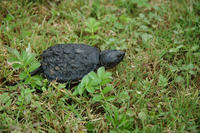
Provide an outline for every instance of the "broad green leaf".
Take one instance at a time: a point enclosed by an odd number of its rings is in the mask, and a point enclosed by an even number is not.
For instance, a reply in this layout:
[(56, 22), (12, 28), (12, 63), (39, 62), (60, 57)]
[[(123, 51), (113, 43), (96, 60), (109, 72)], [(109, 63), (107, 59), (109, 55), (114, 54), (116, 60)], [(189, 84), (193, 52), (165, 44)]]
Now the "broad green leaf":
[(27, 73), (25, 72), (21, 72), (19, 76), (20, 80), (22, 80), (26, 78), (27, 77), (28, 77)]
[(32, 55), (29, 55), (25, 61), (24, 64), (26, 66), (31, 65), (32, 62), (34, 62), (34, 58), (36, 58)]
[(95, 91), (94, 87), (90, 86), (87, 86), (86, 89), (89, 93), (94, 93)]
[(61, 82), (58, 86), (58, 89), (61, 89), (66, 87), (66, 85), (65, 84), (61, 84)]
[(111, 82), (111, 77), (112, 73), (110, 72), (105, 72), (103, 76), (101, 78), (102, 80), (101, 85), (103, 85), (107, 84)]
[(19, 62), (20, 63), (18, 58), (16, 57), (12, 57), (8, 59), (8, 62), (12, 63), (15, 62)]
[(102, 78), (104, 79), (108, 79), (111, 78), (112, 74), (111, 72), (107, 72), (105, 73), (104, 74)]
[[(47, 90), (43, 85), (42, 90), (44, 92)], [(75, 93), (71, 94), (74, 95), (74, 94)], [(78, 90), (77, 93), (78, 95)]]
[(26, 47), (26, 51), (28, 54), (32, 54), (31, 49), (30, 43), (29, 42), (27, 49)]
[(23, 67), (23, 65), (21, 64), (16, 63), (12, 64), (12, 65), (14, 69), (19, 69)]
[(89, 18), (86, 22), (85, 25), (87, 26), (85, 30), (86, 31), (92, 33), (97, 31), (100, 27), (100, 23), (96, 21), (97, 20), (93, 18)]
[(42, 77), (38, 75), (34, 75), (36, 76), (32, 76), (31, 78), (36, 81), (37, 80), (41, 81), (42, 79), (43, 81), (43, 77)]
[(94, 79), (91, 79), (89, 85), (92, 86), (96, 86), (100, 85), (101, 81), (101, 79), (99, 79), (98, 77)]
[(85, 76), (84, 76), (81, 82), (81, 83), (83, 86), (87, 86), (89, 82), (89, 76), (87, 75)]
[(35, 62), (31, 64), (29, 68), (29, 72), (31, 72), (38, 68), (39, 68), (40, 64), (39, 62)]
[(105, 85), (111, 82), (111, 79), (104, 79), (101, 83), (101, 85)]
[(92, 101), (96, 102), (100, 101), (103, 97), (99, 94), (98, 94), (94, 96), (92, 100)]
[(89, 78), (94, 79), (98, 78), (96, 73), (93, 71), (88, 74)]
[(33, 54), (29, 54), (24, 51), (23, 52), (24, 55), (23, 56), (24, 65), (26, 66), (31, 64), (34, 60), (35, 56)]
[[(28, 76), (28, 74), (26, 78), (25, 76), (25, 80), (24, 83), (27, 84), (31, 83), (32, 80), (32, 78), (27, 78)], [(31, 84), (34, 84), (34, 88), (35, 86), (35, 84), (33, 83)]]
[(78, 87), (76, 87), (72, 95), (75, 96), (77, 96), (79, 94), (78, 89)]
[(105, 98), (107, 99), (105, 100), (110, 101), (114, 101), (116, 97), (114, 96), (109, 96)]
[(35, 82), (38, 86), (42, 86), (42, 82), (39, 80), (35, 81)]
[(13, 49), (9, 48), (9, 50), (8, 48), (9, 52), (19, 59), (20, 59), (20, 55), (18, 51), (15, 49)]
[(99, 78), (95, 72), (90, 72), (88, 75), (90, 79), (90, 81), (89, 85), (91, 86), (95, 86), (101, 83), (101, 79)]
[(79, 85), (77, 89), (80, 96), (81, 95), (82, 95), (85, 89), (85, 88), (80, 85)]
[(104, 67), (100, 67), (97, 71), (98, 78), (99, 76), (100, 78), (103, 77), (104, 73), (105, 75), (105, 68)]
[(102, 91), (103, 94), (105, 94), (113, 90), (113, 87), (111, 86), (106, 86)]
[(168, 79), (161, 75), (159, 77), (158, 86), (165, 87), (168, 85)]
[(25, 52), (27, 51), (23, 51), (21, 54), (20, 59), (20, 61), (24, 62), (24, 65), (26, 60), (27, 60), (28, 56), (29, 55)]

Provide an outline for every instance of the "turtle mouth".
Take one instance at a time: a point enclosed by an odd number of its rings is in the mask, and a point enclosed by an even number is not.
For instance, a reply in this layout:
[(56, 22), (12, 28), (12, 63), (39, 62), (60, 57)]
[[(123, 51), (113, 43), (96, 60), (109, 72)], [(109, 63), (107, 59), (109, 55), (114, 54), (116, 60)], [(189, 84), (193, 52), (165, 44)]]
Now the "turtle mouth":
[(122, 61), (125, 55), (125, 52), (122, 52), (119, 56), (119, 61)]
[(107, 66), (112, 67), (113, 67), (119, 64), (123, 59), (125, 55), (125, 52), (121, 52), (118, 56), (118, 59), (113, 63), (111, 63)]

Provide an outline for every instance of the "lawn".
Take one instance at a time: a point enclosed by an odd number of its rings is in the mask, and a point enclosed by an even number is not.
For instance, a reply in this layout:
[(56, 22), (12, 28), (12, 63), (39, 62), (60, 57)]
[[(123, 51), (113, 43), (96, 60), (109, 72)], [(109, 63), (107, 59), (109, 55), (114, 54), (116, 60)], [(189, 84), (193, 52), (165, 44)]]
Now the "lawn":
[[(11, 132), (16, 133), (27, 132), (62, 132), (81, 133), (85, 132), (92, 133), (102, 133), (106, 132), (113, 133), (200, 133), (200, 0), (194, 0), (84, 0), (1, 0), (0, 3), (0, 115), (0, 132)], [(105, 69), (102, 67), (96, 72), (92, 72), (85, 76), (77, 86), (72, 87), (65, 84), (60, 84), (54, 81), (50, 82), (42, 77), (42, 75), (30, 76), (29, 72), (39, 67), (41, 58), (40, 55), (46, 48), (61, 43), (82, 43), (97, 47), (102, 50), (109, 49), (118, 49), (126, 52), (124, 60), (113, 69)]]

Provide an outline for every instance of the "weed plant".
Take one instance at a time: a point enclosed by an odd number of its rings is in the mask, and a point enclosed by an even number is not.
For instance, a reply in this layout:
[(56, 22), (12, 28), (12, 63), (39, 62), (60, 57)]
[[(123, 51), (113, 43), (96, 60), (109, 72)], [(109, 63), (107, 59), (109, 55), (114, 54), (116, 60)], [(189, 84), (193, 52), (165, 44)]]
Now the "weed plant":
[[(80, 132), (96, 133), (99, 132), (120, 133), (118, 132), (129, 133), (199, 133), (200, 129), (200, 0), (175, 0), (171, 1), (161, 0), (11, 0), (1, 0), (0, 3), (0, 115), (0, 132)], [(97, 70), (86, 75), (78, 85), (74, 87), (66, 87), (66, 84), (61, 84), (54, 82), (49, 82), (40, 75), (30, 76), (29, 72), (35, 69), (39, 66), (40, 55), (46, 48), (58, 43), (83, 43), (103, 49), (118, 49), (125, 50), (126, 54), (124, 60), (116, 67), (110, 70), (106, 70), (102, 67)]]

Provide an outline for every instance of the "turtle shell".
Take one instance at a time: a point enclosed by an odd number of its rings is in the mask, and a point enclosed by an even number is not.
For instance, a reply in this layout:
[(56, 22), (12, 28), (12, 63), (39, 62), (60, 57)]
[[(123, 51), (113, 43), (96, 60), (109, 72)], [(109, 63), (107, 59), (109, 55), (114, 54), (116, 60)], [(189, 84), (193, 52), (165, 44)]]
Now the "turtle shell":
[(76, 81), (80, 80), (80, 79), (91, 71), (93, 71), (97, 70), (100, 66), (99, 55), (100, 57), (100, 50), (94, 47), (88, 45), (82, 44), (57, 44), (57, 45), (50, 47), (43, 52), (41, 56), (42, 56), (41, 66), (42, 66), (43, 73), (44, 77), (48, 79), (49, 80), (56, 80), (57, 82)]

